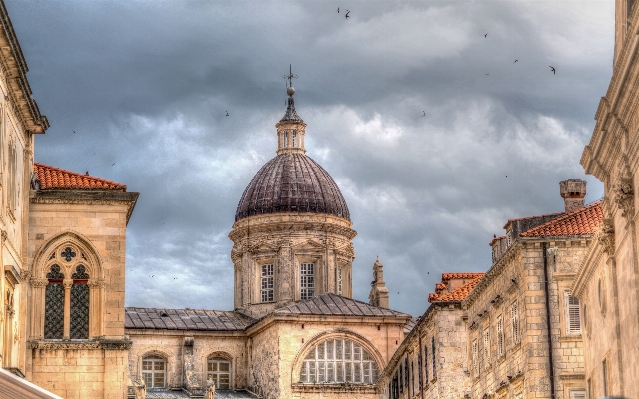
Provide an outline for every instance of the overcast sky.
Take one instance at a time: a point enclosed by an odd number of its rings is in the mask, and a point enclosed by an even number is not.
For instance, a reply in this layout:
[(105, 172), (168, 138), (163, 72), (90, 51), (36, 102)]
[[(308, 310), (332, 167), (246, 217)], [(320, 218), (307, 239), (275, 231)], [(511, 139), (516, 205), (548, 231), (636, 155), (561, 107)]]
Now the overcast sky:
[(597, 104), (605, 93), (612, 72), (614, 1), (344, 1), (271, 2), (149, 1), (5, 1), (30, 70), (28, 78), (42, 113), (47, 115), (52, 127), (36, 140), (35, 161), (123, 183), (141, 195), (128, 226), (126, 306), (227, 309), (234, 307), (230, 233), (238, 200), (254, 174), (276, 153), (276, 124), (285, 112), (285, 75), (293, 64), (296, 109), (307, 124), (306, 152), (332, 175), (347, 201), (355, 229), (354, 298), (368, 302), (373, 263), (378, 254), (383, 264), (392, 308), (419, 316), (428, 306), (427, 297), (445, 271), (486, 271), (491, 265), (490, 241), (495, 233), (501, 236), (506, 219), (562, 211), (558, 181), (574, 177), (588, 180), (588, 203), (603, 195), (602, 183), (584, 173), (578, 162), (592, 132)]

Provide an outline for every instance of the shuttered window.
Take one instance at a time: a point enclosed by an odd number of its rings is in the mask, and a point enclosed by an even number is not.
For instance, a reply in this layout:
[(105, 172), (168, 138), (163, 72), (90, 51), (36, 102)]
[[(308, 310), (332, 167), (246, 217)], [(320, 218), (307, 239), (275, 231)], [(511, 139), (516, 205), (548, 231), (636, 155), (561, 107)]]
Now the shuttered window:
[(511, 305), (511, 318), (512, 330), (513, 344), (518, 344), (520, 340), (519, 329), (519, 317), (518, 312), (517, 301), (515, 300)]
[(477, 340), (473, 340), (472, 345), (472, 354), (473, 374), (475, 378), (479, 378), (478, 355), (478, 349)]
[(485, 368), (488, 369), (490, 366), (491, 361), (490, 354), (490, 341), (489, 328), (484, 329), (483, 342), (483, 351), (485, 364)]
[(503, 320), (501, 315), (499, 315), (497, 319), (497, 346), (498, 356), (501, 356), (500, 357), (504, 355), (504, 347), (503, 342), (504, 344), (503, 325)]
[(570, 291), (565, 291), (566, 315), (566, 333), (569, 335), (576, 335), (581, 334), (580, 307), (579, 299), (570, 295)]

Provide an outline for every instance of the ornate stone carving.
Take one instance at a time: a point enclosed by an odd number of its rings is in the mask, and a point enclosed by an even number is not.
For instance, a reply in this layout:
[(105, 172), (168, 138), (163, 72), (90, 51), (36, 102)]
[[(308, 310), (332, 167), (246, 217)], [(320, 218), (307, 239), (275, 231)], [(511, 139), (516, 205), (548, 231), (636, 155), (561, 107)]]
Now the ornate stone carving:
[(634, 190), (632, 178), (620, 177), (613, 187), (613, 200), (622, 211), (622, 217), (629, 219), (634, 216)]
[(32, 288), (41, 288), (46, 286), (47, 284), (48, 286), (48, 279), (44, 278), (39, 278), (31, 277), (29, 281)]
[(73, 350), (88, 349), (120, 350), (129, 350), (133, 342), (130, 340), (125, 338), (123, 339), (97, 339), (80, 341), (62, 340), (49, 341), (41, 340), (28, 340), (27, 345), (28, 349), (39, 349), (50, 350), (69, 349)]
[(26, 280), (29, 281), (32, 275), (32, 272), (28, 270), (23, 270), (20, 272), (20, 276), (22, 280)]
[(87, 285), (91, 288), (100, 288), (105, 286), (105, 281), (102, 279), (90, 279), (87, 281)]
[(73, 280), (71, 279), (64, 279), (63, 282), (63, 286), (65, 289), (69, 289), (71, 288), (73, 284)]
[(604, 252), (610, 256), (614, 254), (615, 250), (615, 246), (614, 227), (613, 220), (607, 218), (603, 219), (597, 229), (596, 235), (599, 242), (603, 247)]

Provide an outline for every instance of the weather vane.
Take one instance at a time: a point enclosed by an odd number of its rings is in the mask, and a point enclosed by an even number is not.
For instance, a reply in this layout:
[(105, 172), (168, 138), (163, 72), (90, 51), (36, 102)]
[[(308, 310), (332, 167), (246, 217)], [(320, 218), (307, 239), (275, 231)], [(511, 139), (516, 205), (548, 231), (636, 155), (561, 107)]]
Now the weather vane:
[(292, 72), (292, 67), (290, 63), (289, 68), (289, 75), (284, 75), (283, 77), (284, 79), (288, 79), (289, 83), (289, 87), (292, 87), (292, 79), (297, 79), (298, 77), (297, 75), (293, 75)]

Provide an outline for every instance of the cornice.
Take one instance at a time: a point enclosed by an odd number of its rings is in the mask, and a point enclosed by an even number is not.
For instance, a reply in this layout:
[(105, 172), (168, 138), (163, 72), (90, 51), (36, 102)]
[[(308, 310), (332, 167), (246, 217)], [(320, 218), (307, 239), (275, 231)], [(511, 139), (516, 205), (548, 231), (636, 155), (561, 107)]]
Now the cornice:
[(127, 203), (127, 212), (126, 219), (128, 223), (139, 196), (139, 192), (131, 192), (99, 190), (31, 190), (29, 196), (30, 203), (35, 204), (71, 204), (94, 205), (122, 205), (122, 203)]
[(2, 26), (2, 38), (5, 43), (1, 45), (9, 51), (2, 51), (2, 58), (7, 67), (8, 72), (7, 76), (8, 88), (12, 102), (19, 105), (19, 111), (16, 115), (20, 118), (26, 129), (33, 133), (44, 133), (49, 126), (47, 118), (43, 115), (41, 115), (37, 104), (32, 96), (32, 91), (28, 82), (26, 75), (28, 68), (16, 36), (4, 3), (0, 1), (0, 23)]
[(278, 214), (273, 214), (254, 216), (244, 218), (234, 223), (232, 230), (229, 234), (229, 238), (235, 242), (244, 237), (250, 234), (259, 233), (268, 233), (280, 231), (286, 232), (302, 230), (311, 230), (320, 231), (324, 233), (332, 233), (341, 235), (349, 239), (353, 239), (358, 233), (351, 228), (352, 222), (345, 219), (325, 214), (293, 213), (280, 213)]
[(602, 247), (598, 239), (591, 241), (590, 247), (579, 268), (571, 288), (571, 292), (578, 298), (583, 299), (582, 296), (587, 285), (594, 274), (595, 270), (603, 255)]

